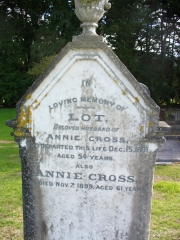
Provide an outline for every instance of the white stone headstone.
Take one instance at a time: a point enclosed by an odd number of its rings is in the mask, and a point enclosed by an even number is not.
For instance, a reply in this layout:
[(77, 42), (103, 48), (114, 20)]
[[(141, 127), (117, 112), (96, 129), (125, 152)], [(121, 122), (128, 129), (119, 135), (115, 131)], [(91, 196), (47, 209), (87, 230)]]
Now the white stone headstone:
[(152, 189), (153, 174), (156, 152), (162, 141), (162, 129), (158, 129), (159, 119), (159, 108), (154, 102), (145, 88), (140, 84), (136, 80), (116, 56), (99, 37), (86, 35), (74, 38), (73, 43), (68, 43), (48, 69), (33, 85), (19, 102), (17, 108), (17, 120), (14, 135), (20, 146), (20, 153), (22, 160), (23, 184), (24, 224), (25, 239), (70, 240), (86, 239), (99, 240), (125, 239), (132, 240), (148, 240)]

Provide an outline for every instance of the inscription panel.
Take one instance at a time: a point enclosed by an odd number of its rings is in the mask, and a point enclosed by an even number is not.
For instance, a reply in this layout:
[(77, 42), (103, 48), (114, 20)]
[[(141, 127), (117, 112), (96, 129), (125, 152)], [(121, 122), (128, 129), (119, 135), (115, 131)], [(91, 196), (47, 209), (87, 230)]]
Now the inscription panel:
[(143, 198), (144, 204), (148, 204), (148, 197), (151, 192), (151, 181), (152, 175), (147, 171), (153, 162), (148, 160), (157, 146), (143, 141), (147, 127), (145, 110), (138, 104), (140, 96), (133, 99), (129, 94), (125, 92), (98, 62), (93, 60), (74, 61), (70, 69), (62, 76), (41, 101), (35, 100), (31, 106), (32, 118), (30, 129), (35, 141), (31, 142), (26, 139), (20, 143), (22, 147), (26, 146), (29, 151), (36, 151), (37, 155), (36, 159), (32, 159), (38, 166), (33, 173), (33, 178), (38, 179), (37, 183), (42, 210), (40, 220), (41, 229), (46, 229), (42, 239), (56, 240), (75, 239), (132, 239), (130, 232), (134, 212), (133, 205)]

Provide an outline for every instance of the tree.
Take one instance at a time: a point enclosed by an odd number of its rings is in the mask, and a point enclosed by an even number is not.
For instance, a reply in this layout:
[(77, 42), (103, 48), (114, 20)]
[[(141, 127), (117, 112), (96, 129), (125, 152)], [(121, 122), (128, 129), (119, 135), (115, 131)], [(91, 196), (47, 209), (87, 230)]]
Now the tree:
[(35, 32), (39, 26), (38, 22), (44, 12), (46, 5), (45, 1), (34, 1), (36, 0), (26, 1), (17, 0), (15, 1), (8, 0), (4, 1), (0, 1), (0, 67), (0, 104), (7, 107), (15, 105), (25, 91), (32, 83), (31, 78), (27, 73), (31, 59), (31, 45), (32, 45)]
[(75, 8), (73, 0), (46, 0), (48, 7), (44, 12), (43, 16), (43, 20), (40, 25), (38, 30), (35, 34), (35, 39), (32, 45), (31, 44), (32, 57), (35, 62), (39, 62), (43, 57), (53, 55), (58, 53), (64, 47), (67, 42), (72, 41), (72, 35), (78, 35), (81, 31), (79, 27), (80, 23), (74, 13), (74, 8)]
[[(78, 32), (78, 21), (72, 12), (74, 5), (74, 1), (60, 0), (51, 1), (49, 0), (39, 0), (41, 1), (33, 0), (26, 1), (18, 0), (1, 0), (0, 3), (0, 105), (8, 107), (15, 106), (16, 103), (31, 84), (34, 79), (34, 76), (28, 74), (28, 70), (33, 66), (34, 62), (37, 63), (42, 59), (40, 58), (58, 53), (63, 46), (69, 41), (71, 40), (72, 33)], [(75, 25), (77, 29), (73, 31), (74, 27)]]
[[(138, 80), (148, 86), (155, 101), (161, 104), (170, 104), (172, 100), (178, 103), (180, 83), (180, 54), (179, 50), (180, 42), (180, 0), (111, 0), (112, 8), (105, 15), (99, 23), (98, 33), (105, 36), (106, 40), (109, 45)], [(57, 54), (68, 41), (71, 41), (73, 35), (78, 35), (81, 31), (79, 27), (80, 23), (74, 13), (74, 0), (31, 0), (27, 1), (17, 0), (0, 0), (0, 105), (5, 106), (15, 106), (15, 104), (25, 91), (29, 87), (40, 72), (38, 68), (48, 62), (50, 57)]]
[(176, 63), (179, 56), (180, 35), (179, 28), (179, 10), (177, 10), (175, 6), (180, 6), (179, 2), (175, 0), (143, 0), (131, 1), (113, 0), (112, 9), (107, 14), (107, 16), (104, 21), (106, 22), (104, 29), (109, 43), (122, 61), (139, 81), (145, 84), (150, 88), (151, 94), (155, 101), (160, 104), (169, 104), (176, 95), (177, 97), (177, 83), (176, 68), (180, 67)]

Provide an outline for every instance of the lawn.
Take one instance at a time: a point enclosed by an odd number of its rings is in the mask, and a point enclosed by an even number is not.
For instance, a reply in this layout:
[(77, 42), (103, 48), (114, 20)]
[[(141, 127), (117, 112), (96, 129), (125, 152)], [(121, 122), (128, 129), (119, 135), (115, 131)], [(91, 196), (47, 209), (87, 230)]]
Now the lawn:
[(1, 180), (0, 189), (1, 194), (0, 197), (0, 239), (5, 240), (19, 240), (23, 239), (22, 222), (22, 203), (21, 182), (21, 166), (20, 162), (18, 145), (14, 141), (13, 137), (9, 134), (14, 130), (5, 125), (6, 120), (15, 118), (15, 109), (0, 109), (0, 182)]
[(13, 137), (11, 135), (10, 137), (10, 133), (14, 130), (12, 128), (6, 127), (5, 126), (6, 120), (10, 120), (11, 119), (16, 118), (16, 113), (15, 109), (4, 109), (0, 108), (0, 141), (7, 141), (5, 140), (9, 141), (13, 141)]
[[(0, 109), (0, 178), (1, 182), (0, 189), (1, 194), (0, 199), (0, 239), (5, 240), (19, 240), (23, 239), (22, 220), (22, 204), (21, 181), (21, 165), (19, 157), (17, 144), (13, 141), (13, 137), (9, 135), (12, 131), (12, 129), (5, 126), (5, 121), (9, 119), (15, 118), (15, 109)], [(150, 240), (156, 239), (167, 240), (180, 240), (180, 215), (179, 211), (180, 207), (180, 165), (173, 165), (171, 166), (156, 166), (155, 170), (154, 189), (152, 204), (151, 225), (151, 229)]]
[(180, 207), (180, 165), (173, 165), (171, 166), (156, 166), (155, 173), (154, 184), (154, 188), (152, 204), (151, 221), (151, 239), (172, 240), (180, 240), (180, 215), (179, 211)]

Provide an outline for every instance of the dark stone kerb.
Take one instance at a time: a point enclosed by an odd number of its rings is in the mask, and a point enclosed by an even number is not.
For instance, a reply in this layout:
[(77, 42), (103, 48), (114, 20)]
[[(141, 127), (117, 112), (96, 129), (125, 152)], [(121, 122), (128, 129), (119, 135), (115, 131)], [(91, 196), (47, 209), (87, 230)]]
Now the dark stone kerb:
[(159, 120), (159, 124), (157, 128), (152, 132), (151, 131), (148, 135), (147, 134), (143, 140), (143, 142), (156, 143), (160, 144), (159, 145), (159, 147), (163, 145), (162, 144), (167, 140), (164, 138), (164, 134), (165, 135), (170, 132), (170, 127), (166, 122), (160, 121)]

